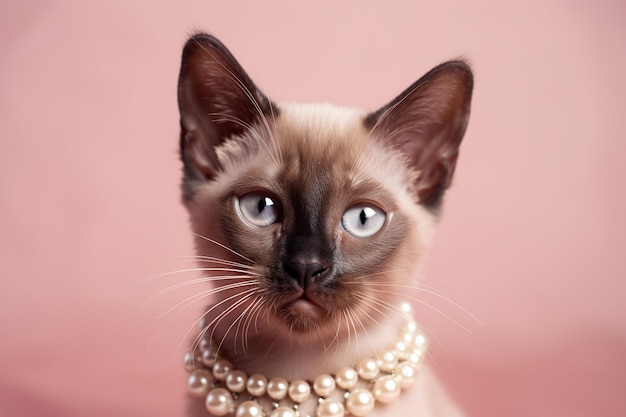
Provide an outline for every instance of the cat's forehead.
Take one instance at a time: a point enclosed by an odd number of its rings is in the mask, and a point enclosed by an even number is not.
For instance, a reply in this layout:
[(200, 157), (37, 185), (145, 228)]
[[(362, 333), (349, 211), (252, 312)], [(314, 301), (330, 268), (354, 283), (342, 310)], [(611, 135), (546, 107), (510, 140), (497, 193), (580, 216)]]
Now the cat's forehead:
[(368, 135), (364, 123), (364, 113), (355, 109), (339, 107), (328, 104), (284, 104), (279, 107), (281, 112), (276, 121), (276, 131), (279, 137), (280, 147), (283, 152), (308, 152), (311, 158), (318, 156), (327, 157), (336, 151), (348, 151), (363, 145), (367, 140)]
[(403, 162), (398, 153), (384, 146), (380, 139), (371, 134), (364, 121), (366, 113), (358, 109), (344, 108), (326, 104), (280, 104), (276, 116), (260, 122), (244, 136), (226, 142), (218, 149), (218, 154), (227, 174), (220, 176), (219, 182), (224, 184), (225, 189), (234, 189), (241, 193), (251, 188), (265, 188), (287, 195), (299, 195), (308, 200), (310, 196), (330, 195), (336, 193), (379, 195), (383, 189), (394, 194), (402, 193), (405, 189), (406, 172), (402, 169)]

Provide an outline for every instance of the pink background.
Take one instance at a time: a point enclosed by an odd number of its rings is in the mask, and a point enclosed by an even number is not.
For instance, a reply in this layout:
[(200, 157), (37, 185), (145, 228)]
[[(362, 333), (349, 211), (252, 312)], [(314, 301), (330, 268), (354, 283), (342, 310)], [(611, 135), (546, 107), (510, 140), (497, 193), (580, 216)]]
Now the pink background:
[(626, 9), (624, 1), (529, 1), (506, 6), (501, 2), (318, 2), (307, 6), (294, 2), (183, 1), (170, 3), (113, 1), (3, 2), (0, 12), (0, 416), (182, 416), (185, 378), (180, 363), (185, 327), (198, 312), (194, 306), (167, 322), (156, 317), (190, 294), (191, 288), (145, 302), (160, 290), (190, 276), (150, 279), (191, 251), (186, 215), (179, 202), (178, 186), (176, 81), (182, 43), (192, 30), (205, 29), (222, 38), (265, 92), (278, 101), (325, 101), (374, 109), (386, 102), (438, 62), (460, 55), (471, 59), (477, 77), (473, 113), (445, 216), (425, 272), (427, 282), (478, 317), (481, 323), (449, 303), (431, 296), (422, 298), (449, 318), (425, 306), (416, 306), (419, 317), (431, 334), (434, 366), (456, 398), (474, 416), (626, 416), (626, 326), (625, 185)]

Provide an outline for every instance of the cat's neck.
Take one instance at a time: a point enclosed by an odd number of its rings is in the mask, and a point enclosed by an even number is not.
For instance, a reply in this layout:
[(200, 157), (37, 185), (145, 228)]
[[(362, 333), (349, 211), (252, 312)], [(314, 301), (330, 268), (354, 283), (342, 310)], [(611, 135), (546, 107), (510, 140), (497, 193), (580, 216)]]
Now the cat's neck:
[(218, 326), (213, 334), (213, 338), (219, 346), (219, 356), (228, 359), (234, 366), (250, 375), (256, 373), (264, 375), (268, 378), (281, 377), (290, 380), (314, 380), (316, 376), (325, 373), (332, 374), (342, 367), (353, 366), (361, 358), (374, 357), (395, 341), (405, 320), (400, 314), (389, 314), (378, 320), (376, 325), (370, 325), (364, 329), (357, 323), (347, 323), (351, 330), (339, 337), (329, 337), (322, 340), (300, 339), (277, 332), (271, 322), (260, 321), (255, 325), (256, 329), (248, 331), (244, 348), (241, 334), (235, 336), (234, 332), (227, 332)]

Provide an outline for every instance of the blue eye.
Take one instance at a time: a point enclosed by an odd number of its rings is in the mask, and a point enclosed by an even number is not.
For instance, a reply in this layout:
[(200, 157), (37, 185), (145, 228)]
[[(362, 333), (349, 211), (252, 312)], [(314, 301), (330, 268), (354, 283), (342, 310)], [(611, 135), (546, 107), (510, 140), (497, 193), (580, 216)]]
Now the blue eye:
[(280, 212), (279, 208), (273, 198), (262, 192), (251, 192), (238, 198), (238, 205), (239, 211), (243, 218), (254, 226), (265, 227), (275, 223), (279, 220)]
[(347, 209), (342, 216), (341, 225), (350, 234), (357, 237), (369, 237), (381, 230), (385, 223), (386, 217), (386, 213), (381, 209), (375, 206), (366, 204), (357, 204)]

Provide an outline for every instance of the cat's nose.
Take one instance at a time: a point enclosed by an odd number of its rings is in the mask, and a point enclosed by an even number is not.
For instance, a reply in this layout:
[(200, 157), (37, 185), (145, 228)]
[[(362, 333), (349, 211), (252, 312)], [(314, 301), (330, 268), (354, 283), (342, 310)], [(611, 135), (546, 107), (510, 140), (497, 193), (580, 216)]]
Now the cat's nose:
[(290, 260), (284, 264), (284, 268), (288, 275), (292, 277), (302, 288), (306, 288), (312, 281), (325, 275), (329, 268), (318, 262), (303, 262), (299, 260)]

